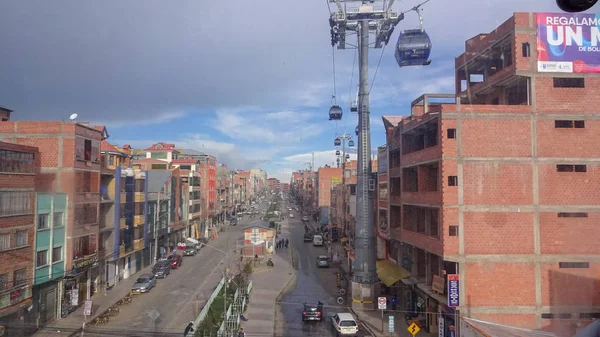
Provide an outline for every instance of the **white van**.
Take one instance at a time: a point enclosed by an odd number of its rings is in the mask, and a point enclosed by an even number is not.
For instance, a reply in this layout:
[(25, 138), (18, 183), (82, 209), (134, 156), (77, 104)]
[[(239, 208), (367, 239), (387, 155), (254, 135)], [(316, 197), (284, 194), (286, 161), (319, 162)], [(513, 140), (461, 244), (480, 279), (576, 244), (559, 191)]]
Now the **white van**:
[(314, 235), (313, 238), (313, 246), (322, 246), (324, 241), (322, 236), (320, 235)]

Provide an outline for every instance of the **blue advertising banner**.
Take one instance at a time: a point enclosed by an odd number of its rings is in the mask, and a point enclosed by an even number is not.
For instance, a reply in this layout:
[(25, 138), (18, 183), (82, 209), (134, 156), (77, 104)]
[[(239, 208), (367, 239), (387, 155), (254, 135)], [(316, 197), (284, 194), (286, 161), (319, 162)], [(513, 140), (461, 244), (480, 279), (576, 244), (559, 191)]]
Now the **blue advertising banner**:
[(459, 278), (459, 274), (449, 274), (448, 277), (448, 306), (451, 307), (458, 307), (460, 304)]

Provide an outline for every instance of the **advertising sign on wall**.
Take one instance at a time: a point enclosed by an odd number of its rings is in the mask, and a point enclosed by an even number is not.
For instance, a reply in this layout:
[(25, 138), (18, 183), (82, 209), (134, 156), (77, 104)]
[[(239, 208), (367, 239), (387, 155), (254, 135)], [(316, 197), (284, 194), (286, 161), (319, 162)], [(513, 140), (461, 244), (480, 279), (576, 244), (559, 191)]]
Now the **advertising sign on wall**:
[(537, 39), (537, 59), (539, 72), (582, 73), (600, 73), (600, 14), (569, 13), (536, 13)]
[(448, 274), (447, 277), (448, 281), (447, 283), (448, 291), (447, 289), (448, 305), (450, 307), (456, 307), (460, 306), (459, 278), (459, 274)]

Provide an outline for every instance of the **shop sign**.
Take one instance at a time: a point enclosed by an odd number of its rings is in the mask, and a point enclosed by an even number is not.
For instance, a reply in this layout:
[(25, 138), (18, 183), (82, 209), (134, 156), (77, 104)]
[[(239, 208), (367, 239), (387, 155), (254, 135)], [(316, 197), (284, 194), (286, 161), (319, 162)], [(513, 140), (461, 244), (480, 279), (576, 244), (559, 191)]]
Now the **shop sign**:
[(444, 288), (445, 282), (444, 278), (441, 277), (437, 275), (433, 275), (432, 286), (432, 290), (437, 293), (439, 294), (443, 294), (444, 292)]
[(438, 317), (438, 323), (439, 321), (438, 330), (438, 337), (445, 337), (445, 319), (444, 315), (441, 314), (442, 312), (440, 309), (440, 315)]
[(97, 255), (93, 255), (95, 256), (89, 258), (77, 261), (74, 264), (75, 269), (79, 270), (82, 269), (90, 267), (96, 264), (98, 260), (98, 259)]
[(459, 275), (457, 274), (449, 274), (448, 277), (448, 306), (451, 307), (456, 307), (460, 306), (459, 285)]
[(25, 286), (20, 288), (7, 292), (0, 296), (0, 309), (6, 308), (18, 303), (30, 297), (30, 286)]

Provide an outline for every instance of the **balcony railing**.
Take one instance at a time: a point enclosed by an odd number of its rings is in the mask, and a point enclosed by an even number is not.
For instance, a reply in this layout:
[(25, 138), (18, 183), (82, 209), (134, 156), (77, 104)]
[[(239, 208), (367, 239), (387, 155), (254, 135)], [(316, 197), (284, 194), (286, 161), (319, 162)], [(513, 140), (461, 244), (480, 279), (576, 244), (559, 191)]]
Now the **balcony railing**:
[(142, 239), (137, 239), (139, 240), (134, 240), (134, 244), (133, 245), (135, 251), (144, 249), (144, 240)]
[(126, 254), (125, 245), (123, 244), (124, 245), (120, 245), (119, 250), (119, 254), (120, 256), (124, 256)]
[(134, 217), (134, 226), (143, 225), (145, 221), (144, 216), (145, 215), (137, 215), (135, 216)]
[(145, 193), (143, 192), (135, 192), (134, 199), (135, 202), (144, 202), (146, 199)]

